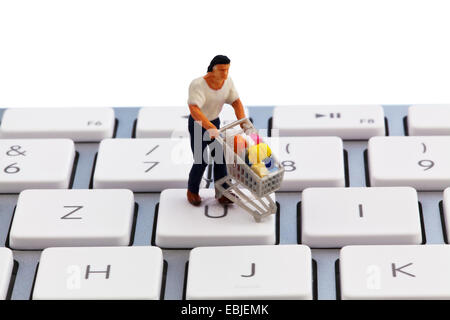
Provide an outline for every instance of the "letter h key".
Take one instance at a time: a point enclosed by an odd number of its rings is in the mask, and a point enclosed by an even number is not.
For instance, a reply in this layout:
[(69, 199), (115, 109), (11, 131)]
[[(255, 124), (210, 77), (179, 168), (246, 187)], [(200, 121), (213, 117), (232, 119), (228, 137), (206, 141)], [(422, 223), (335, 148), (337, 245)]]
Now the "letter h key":
[(163, 265), (163, 257), (161, 248), (147, 246), (138, 246), (134, 247), (70, 247), (45, 249), (42, 253), (36, 277), (32, 298), (37, 300), (86, 299), (116, 300), (131, 299), (148, 299), (155, 300), (160, 299), (162, 285)]

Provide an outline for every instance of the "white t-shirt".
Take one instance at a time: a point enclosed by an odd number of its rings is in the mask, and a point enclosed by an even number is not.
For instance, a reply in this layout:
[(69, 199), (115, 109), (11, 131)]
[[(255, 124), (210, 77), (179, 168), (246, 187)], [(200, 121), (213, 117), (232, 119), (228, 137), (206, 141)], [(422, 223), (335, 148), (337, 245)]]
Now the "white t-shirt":
[(218, 90), (211, 89), (203, 77), (199, 77), (192, 81), (189, 87), (189, 92), (188, 105), (197, 105), (210, 122), (218, 117), (223, 107), (224, 103), (231, 104), (239, 98), (238, 94), (230, 77), (226, 79), (222, 87)]

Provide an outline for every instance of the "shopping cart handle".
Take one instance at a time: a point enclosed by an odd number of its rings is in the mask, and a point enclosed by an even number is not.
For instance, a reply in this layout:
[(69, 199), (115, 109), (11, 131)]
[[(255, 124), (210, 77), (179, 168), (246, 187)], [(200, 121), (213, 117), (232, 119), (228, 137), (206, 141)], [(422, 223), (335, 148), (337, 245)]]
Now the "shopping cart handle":
[(252, 123), (251, 122), (248, 118), (242, 118), (242, 119), (235, 121), (225, 126), (220, 128), (219, 131), (221, 133), (227, 130), (228, 129), (232, 128), (245, 122), (251, 125), (252, 128), (254, 128)]

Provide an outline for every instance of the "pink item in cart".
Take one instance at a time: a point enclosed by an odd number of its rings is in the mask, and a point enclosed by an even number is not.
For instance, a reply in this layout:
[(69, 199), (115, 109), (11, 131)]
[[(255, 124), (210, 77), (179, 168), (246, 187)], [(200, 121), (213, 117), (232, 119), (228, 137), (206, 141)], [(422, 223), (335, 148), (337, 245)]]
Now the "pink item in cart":
[(249, 134), (250, 138), (256, 143), (254, 144), (258, 144), (262, 142), (262, 141), (258, 134), (256, 133), (253, 133)]

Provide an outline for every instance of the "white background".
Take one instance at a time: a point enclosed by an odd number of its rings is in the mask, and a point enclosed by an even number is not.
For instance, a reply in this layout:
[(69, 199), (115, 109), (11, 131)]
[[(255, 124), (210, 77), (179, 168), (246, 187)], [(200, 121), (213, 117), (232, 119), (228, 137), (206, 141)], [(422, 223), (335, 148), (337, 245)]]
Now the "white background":
[(203, 75), (212, 57), (217, 54), (226, 54), (231, 60), (230, 73), (245, 105), (340, 104), (367, 104), (450, 103), (450, 1), (428, 0), (377, 0), (245, 1), (223, 0), (185, 1), (163, 0), (158, 1), (110, 0), (40, 1), (0, 0), (0, 107), (131, 106), (186, 105), (188, 85), (192, 79)]

